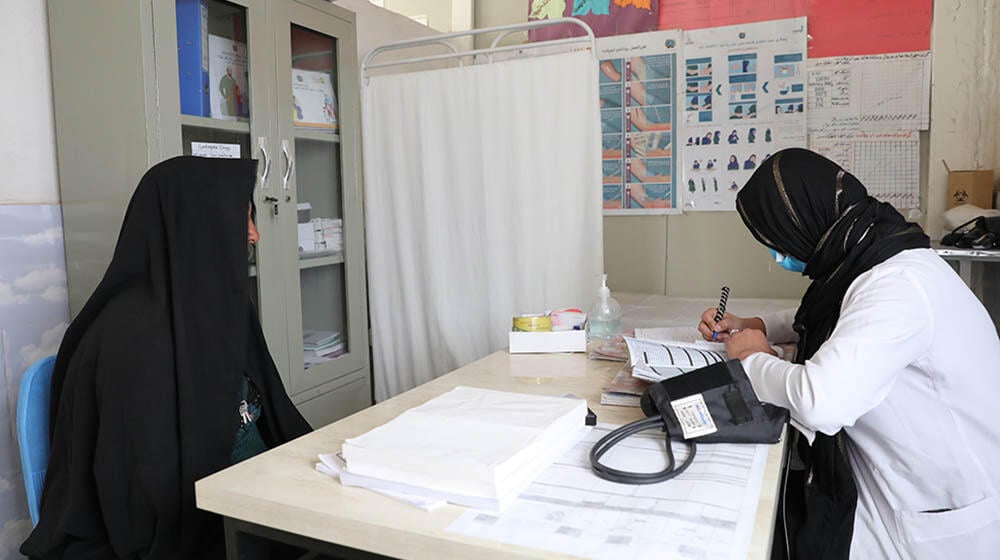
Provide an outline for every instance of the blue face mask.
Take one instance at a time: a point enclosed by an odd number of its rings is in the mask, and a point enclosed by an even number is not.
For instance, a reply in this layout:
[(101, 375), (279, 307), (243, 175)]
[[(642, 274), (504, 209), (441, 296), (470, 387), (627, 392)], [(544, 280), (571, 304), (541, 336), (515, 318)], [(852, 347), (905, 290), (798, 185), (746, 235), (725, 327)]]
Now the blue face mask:
[(775, 251), (774, 249), (769, 249), (770, 252), (776, 263), (783, 269), (793, 272), (803, 273), (807, 264), (791, 256), (784, 255)]

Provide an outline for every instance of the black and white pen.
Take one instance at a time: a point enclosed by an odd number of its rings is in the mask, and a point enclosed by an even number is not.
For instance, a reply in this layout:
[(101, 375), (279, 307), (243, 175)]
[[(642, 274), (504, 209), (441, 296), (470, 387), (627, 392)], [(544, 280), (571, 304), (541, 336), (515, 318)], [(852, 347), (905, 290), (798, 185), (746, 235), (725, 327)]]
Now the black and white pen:
[[(714, 320), (716, 326), (724, 317), (728, 297), (730, 290), (727, 286), (723, 286), (721, 290), (720, 300)], [(712, 339), (717, 341), (718, 331), (713, 331)]]

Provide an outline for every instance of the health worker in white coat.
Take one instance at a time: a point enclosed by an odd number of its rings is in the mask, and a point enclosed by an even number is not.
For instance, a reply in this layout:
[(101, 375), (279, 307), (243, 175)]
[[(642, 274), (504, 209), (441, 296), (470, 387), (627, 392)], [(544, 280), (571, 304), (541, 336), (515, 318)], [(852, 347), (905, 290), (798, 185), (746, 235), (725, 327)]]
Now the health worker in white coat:
[[(754, 237), (770, 249), (783, 268), (801, 272), (813, 280), (796, 312), (748, 319), (728, 314), (715, 325), (715, 309), (706, 310), (699, 328), (707, 339), (717, 330), (731, 358), (740, 359), (760, 400), (788, 408), (794, 425), (789, 466), (786, 471), (775, 548), (797, 559), (949, 559), (972, 560), (1000, 558), (1000, 341), (987, 311), (948, 265), (929, 248), (929, 239), (916, 224), (908, 223), (891, 205), (874, 200), (856, 178), (822, 156), (801, 148), (781, 151), (762, 163), (736, 198), (739, 214)], [(798, 341), (794, 363), (774, 357), (768, 342)]]

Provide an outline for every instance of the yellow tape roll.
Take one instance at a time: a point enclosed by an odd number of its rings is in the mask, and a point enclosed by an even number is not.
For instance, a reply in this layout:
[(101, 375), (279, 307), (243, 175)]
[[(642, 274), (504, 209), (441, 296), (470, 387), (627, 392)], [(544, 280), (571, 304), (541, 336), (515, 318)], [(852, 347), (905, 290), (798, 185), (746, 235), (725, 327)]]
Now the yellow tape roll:
[(546, 332), (552, 330), (552, 319), (546, 314), (528, 314), (513, 317), (513, 331), (518, 332)]

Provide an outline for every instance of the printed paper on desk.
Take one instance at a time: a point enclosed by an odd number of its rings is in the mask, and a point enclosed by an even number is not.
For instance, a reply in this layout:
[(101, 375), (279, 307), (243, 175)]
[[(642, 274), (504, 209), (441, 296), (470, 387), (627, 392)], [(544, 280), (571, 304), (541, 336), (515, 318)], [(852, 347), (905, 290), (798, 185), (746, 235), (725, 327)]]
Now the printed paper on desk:
[[(590, 467), (588, 456), (593, 445), (617, 426), (599, 424), (587, 437), (539, 476), (502, 515), (470, 509), (447, 528), (448, 532), (582, 558), (710, 558), (732, 560), (747, 559), (759, 502), (769, 445), (717, 444), (700, 446), (690, 468), (680, 477), (661, 483), (635, 486), (598, 479)], [(607, 456), (608, 466), (632, 471), (653, 472), (666, 467), (663, 434), (650, 430), (631, 437), (627, 446), (620, 446)], [(678, 462), (687, 456), (682, 442), (671, 443)]]

